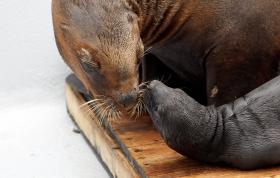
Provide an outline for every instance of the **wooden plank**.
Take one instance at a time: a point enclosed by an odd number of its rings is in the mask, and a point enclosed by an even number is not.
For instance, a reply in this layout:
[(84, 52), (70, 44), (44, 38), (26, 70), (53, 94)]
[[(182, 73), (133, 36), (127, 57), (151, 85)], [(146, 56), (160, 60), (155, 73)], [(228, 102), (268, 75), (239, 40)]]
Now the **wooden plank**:
[(188, 177), (192, 178), (207, 177), (220, 178), (224, 177), (241, 178), (245, 177), (254, 178), (260, 178), (264, 177), (271, 178), (280, 178), (280, 168), (276, 167), (251, 171), (243, 171), (222, 167), (207, 165), (182, 156), (169, 148), (163, 141), (158, 133), (153, 127), (151, 120), (147, 116), (134, 120), (124, 118), (116, 122), (111, 123), (105, 128), (101, 127), (98, 120), (92, 111), (88, 113), (80, 108), (79, 106), (86, 102), (82, 96), (68, 85), (66, 85), (66, 94), (68, 109), (73, 118), (89, 141), (92, 146), (110, 171), (114, 177), (124, 178), (129, 177), (158, 177), (162, 178), (169, 177)]
[(65, 88), (66, 92), (66, 101), (68, 110), (71, 115), (76, 123), (82, 131), (85, 136), (93, 148), (100, 158), (106, 165), (107, 169), (109, 169), (113, 177), (127, 178), (134, 177), (139, 177), (131, 166), (126, 159), (121, 151), (119, 147), (112, 139), (103, 129), (98, 122), (85, 112), (82, 111), (80, 106), (84, 103), (83, 97), (78, 93), (74, 92), (70, 86), (67, 84)]

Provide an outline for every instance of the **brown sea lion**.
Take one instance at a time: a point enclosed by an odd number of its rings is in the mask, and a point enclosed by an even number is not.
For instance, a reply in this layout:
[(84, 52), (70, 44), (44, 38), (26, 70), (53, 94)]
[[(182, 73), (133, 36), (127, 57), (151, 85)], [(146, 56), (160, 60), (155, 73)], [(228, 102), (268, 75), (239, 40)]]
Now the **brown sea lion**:
[[(273, 78), (279, 74), (280, 24), (280, 2), (276, 0), (234, 0), (230, 1), (224, 0), (105, 0), (53, 0), (53, 18), (55, 35), (58, 48), (64, 60), (68, 64), (90, 93), (95, 96), (103, 96), (99, 100), (104, 100), (108, 103), (113, 103), (115, 113), (138, 103), (139, 93), (139, 83), (165, 76), (167, 86), (183, 88), (186, 93), (201, 104), (182, 105), (196, 110), (194, 106), (211, 105), (219, 106), (231, 102)], [(153, 113), (154, 108), (150, 101), (156, 98), (150, 93), (146, 92), (146, 104), (153, 120), (158, 119)], [(185, 151), (172, 147), (183, 154), (190, 148), (185, 146)], [(183, 140), (192, 140), (187, 136), (181, 135)], [(241, 168), (257, 167), (244, 164)], [(144, 47), (150, 54), (141, 59), (145, 55)], [(175, 115), (184, 111), (174, 110)], [(108, 109), (113, 105), (105, 104)], [(193, 149), (200, 146), (193, 144)], [(255, 145), (254, 140), (250, 144)], [(158, 88), (166, 88), (162, 86)]]
[[(134, 103), (137, 98), (138, 76), (138, 66), (140, 58), (143, 54), (144, 47), (140, 36), (140, 32), (137, 15), (131, 10), (131, 6), (124, 1), (109, 1), (99, 0), (95, 1), (79, 0), (53, 0), (52, 4), (53, 20), (56, 41), (59, 50), (64, 60), (82, 82), (88, 92), (101, 100), (106, 101), (105, 105), (110, 105), (113, 101), (113, 106), (107, 108), (118, 108), (117, 110), (130, 107)], [(120, 112), (116, 111), (114, 116), (118, 116)]]

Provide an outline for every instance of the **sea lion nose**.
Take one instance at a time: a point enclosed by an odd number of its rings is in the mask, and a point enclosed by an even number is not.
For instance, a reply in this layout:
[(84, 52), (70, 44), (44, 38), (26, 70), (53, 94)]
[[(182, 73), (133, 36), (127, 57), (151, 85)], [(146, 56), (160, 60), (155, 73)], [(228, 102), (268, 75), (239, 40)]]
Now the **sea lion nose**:
[(133, 104), (134, 104), (135, 100), (136, 102), (137, 96), (137, 90), (132, 90), (132, 91), (125, 93), (120, 92), (118, 99), (118, 102), (124, 106), (125, 107), (127, 107)]

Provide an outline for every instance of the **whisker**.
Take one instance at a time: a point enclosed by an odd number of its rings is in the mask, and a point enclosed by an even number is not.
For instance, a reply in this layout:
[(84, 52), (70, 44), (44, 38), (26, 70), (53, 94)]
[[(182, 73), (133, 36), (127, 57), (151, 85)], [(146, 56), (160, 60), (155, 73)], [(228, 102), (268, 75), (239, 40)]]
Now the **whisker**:
[(88, 115), (92, 115), (92, 111), (93, 107), (92, 106), (88, 106), (90, 107), (86, 110), (86, 112)]
[(150, 51), (153, 47), (152, 46), (148, 48), (143, 52), (147, 52)]
[(116, 112), (117, 114), (117, 119), (121, 119), (122, 113), (118, 111)]
[(146, 49), (142, 55), (142, 56), (139, 57), (142, 58), (146, 56), (146, 55), (150, 53), (153, 48), (154, 47), (150, 47)]
[(98, 116), (99, 118), (98, 119), (100, 120), (101, 124), (103, 124), (105, 119), (103, 114), (102, 113), (104, 112), (104, 108), (102, 108), (101, 107), (100, 112)]
[(139, 104), (138, 107), (138, 115), (137, 116), (138, 118), (142, 116), (143, 113), (141, 104)]
[(134, 106), (132, 110), (129, 111), (130, 115), (130, 119), (134, 117), (135, 115), (135, 107), (137, 106)]
[(133, 117), (136, 119), (139, 118), (142, 114), (143, 113), (142, 100), (143, 99), (139, 98), (135, 106), (129, 109), (131, 110), (127, 111), (130, 113), (130, 118), (134, 118)]
[(140, 91), (138, 93), (140, 97), (145, 93), (145, 89), (140, 89), (142, 90), (138, 90)]
[(144, 52), (144, 56), (145, 55), (151, 52), (151, 51), (153, 47), (151, 47), (147, 48)]
[(80, 107), (83, 107), (89, 104), (93, 103), (97, 101), (101, 101), (103, 99), (95, 99), (91, 100), (81, 105)]
[(110, 118), (115, 119), (116, 117), (116, 111), (115, 110), (111, 110), (111, 113), (112, 117)]
[(94, 95), (95, 97), (95, 99), (93, 99), (84, 103), (79, 107), (85, 109), (86, 109), (86, 113), (92, 117), (93, 115), (94, 114), (98, 119), (100, 123), (100, 124), (104, 126), (105, 122), (107, 123), (111, 123), (111, 122), (121, 118), (122, 113), (117, 109), (112, 99), (107, 97), (103, 95)]
[(91, 104), (85, 105), (81, 108), (86, 108), (86, 105), (88, 107), (86, 111), (86, 113), (91, 115), (92, 112), (90, 112), (96, 109), (96, 105), (93, 103), (89, 103)]
[(104, 102), (101, 103), (96, 103), (95, 106), (99, 108), (100, 108), (105, 105), (107, 104)]
[(159, 81), (163, 82), (165, 76), (164, 75), (160, 77), (162, 78), (159, 79)]
[(110, 104), (109, 111), (108, 112), (108, 116), (107, 116), (109, 120), (112, 119), (113, 110), (112, 107), (113, 104)]
[(168, 82), (171, 78), (172, 77), (171, 73), (166, 80), (162, 81), (164, 83)]
[(108, 120), (109, 119), (108, 116), (108, 110), (109, 106), (103, 108), (103, 112), (101, 114), (105, 120), (106, 116)]
[(92, 111), (96, 112), (96, 113), (99, 117), (100, 115), (103, 110), (102, 106), (106, 104), (105, 103), (101, 103), (103, 104), (96, 105), (96, 109)]
[(145, 81), (147, 82), (142, 82), (139, 86), (140, 88), (140, 86), (149, 84), (151, 81)]
[[(93, 112), (95, 116), (99, 117), (100, 116), (100, 112), (102, 111), (102, 107), (101, 106), (105, 104), (103, 103), (102, 103), (95, 105), (91, 105), (90, 108), (89, 113), (91, 111), (92, 114)], [(101, 120), (99, 118), (97, 119)]]
[(139, 116), (139, 105), (137, 105), (136, 110), (136, 114), (134, 119), (136, 120)]

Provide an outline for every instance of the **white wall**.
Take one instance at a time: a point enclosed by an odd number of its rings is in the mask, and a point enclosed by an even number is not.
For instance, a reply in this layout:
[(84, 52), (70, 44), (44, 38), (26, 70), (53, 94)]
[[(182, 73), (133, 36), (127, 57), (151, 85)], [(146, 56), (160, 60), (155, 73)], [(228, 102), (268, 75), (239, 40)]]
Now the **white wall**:
[(64, 90), (64, 77), (70, 72), (61, 59), (57, 51), (54, 40), (51, 21), (51, 0), (0, 0), (0, 172), (1, 177), (8, 178), (12, 177), (29, 178), (34, 177), (43, 178), (45, 177), (50, 178), (54, 177), (63, 178), (86, 178), (90, 177), (99, 178), (108, 176), (97, 160), (92, 152), (81, 136), (72, 132), (74, 126), (67, 115), (65, 107)]

